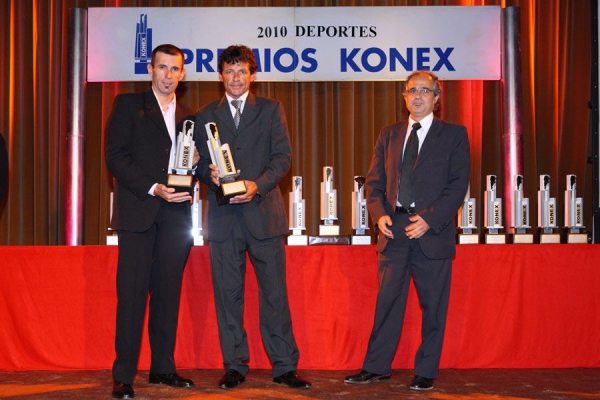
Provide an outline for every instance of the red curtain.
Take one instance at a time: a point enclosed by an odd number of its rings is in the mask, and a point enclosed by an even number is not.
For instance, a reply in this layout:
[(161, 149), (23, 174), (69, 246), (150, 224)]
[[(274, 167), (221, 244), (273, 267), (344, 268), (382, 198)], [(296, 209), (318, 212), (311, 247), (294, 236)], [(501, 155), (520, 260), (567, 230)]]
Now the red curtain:
[[(591, 153), (588, 142), (591, 53), (591, 2), (579, 0), (411, 0), (343, 0), (337, 1), (237, 0), (7, 0), (0, 2), (0, 129), (8, 142), (10, 183), (7, 199), (0, 206), (0, 244), (21, 245), (65, 244), (65, 161), (66, 126), (67, 16), (70, 7), (116, 7), (375, 6), (428, 6), (495, 5), (520, 7), (523, 92), (525, 193), (532, 203), (532, 222), (535, 222), (538, 174), (551, 174), (551, 196), (557, 198), (561, 210), (566, 173), (578, 175), (578, 195), (585, 200), (585, 226), (591, 226), (593, 174), (586, 160)], [(290, 192), (291, 175), (304, 176), (308, 234), (316, 235), (319, 223), (319, 189), (323, 165), (335, 166), (334, 185), (339, 193), (352, 193), (353, 176), (366, 174), (377, 134), (381, 127), (407, 117), (401, 94), (402, 82), (365, 82), (257, 83), (253, 86), (256, 93), (282, 100), (287, 112), (294, 155), (289, 178), (281, 184), (284, 193)], [(482, 204), (485, 175), (496, 174), (502, 182), (502, 122), (500, 82), (482, 81), (446, 82), (439, 117), (467, 126), (472, 146), (471, 194)], [(109, 197), (113, 184), (103, 161), (103, 130), (114, 96), (119, 93), (144, 90), (145, 83), (89, 83), (87, 87), (85, 162), (85, 186), (83, 239), (85, 244), (104, 244), (109, 218)], [(194, 109), (222, 95), (221, 83), (216, 82), (185, 82), (179, 96)], [(340, 201), (338, 212), (342, 233), (351, 233), (350, 201)], [(478, 206), (478, 222), (483, 214)], [(422, 29), (435, 29), (425, 23)]]

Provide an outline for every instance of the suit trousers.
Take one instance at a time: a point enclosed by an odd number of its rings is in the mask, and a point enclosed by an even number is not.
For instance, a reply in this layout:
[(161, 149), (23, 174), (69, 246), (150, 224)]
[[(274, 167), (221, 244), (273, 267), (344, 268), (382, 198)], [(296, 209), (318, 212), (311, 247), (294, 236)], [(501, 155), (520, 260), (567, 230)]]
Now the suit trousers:
[(229, 237), (223, 242), (210, 241), (210, 256), (218, 327), (224, 366), (227, 371), (234, 370), (245, 376), (248, 371), (249, 352), (246, 332), (243, 325), (245, 276), (246, 272), (246, 254), (248, 254), (254, 267), (259, 289), (259, 302), (260, 328), (263, 344), (273, 368), (272, 372), (275, 377), (295, 369), (299, 358), (299, 353), (293, 333), (287, 293), (285, 243), (283, 235), (260, 240), (253, 237), (246, 227), (240, 211)]
[(117, 314), (115, 347), (116, 355), (112, 370), (114, 379), (121, 382), (131, 384), (135, 375), (139, 354), (148, 294), (150, 294), (148, 328), (151, 351), (151, 372), (160, 374), (176, 372), (174, 353), (183, 272), (192, 243), (189, 207), (189, 203), (169, 203), (165, 201), (161, 205), (155, 221), (146, 232), (119, 231), (119, 251), (117, 273)]
[(363, 367), (367, 371), (378, 374), (390, 374), (392, 362), (400, 339), (411, 275), (416, 287), (422, 312), (422, 341), (415, 357), (415, 374), (432, 379), (437, 377), (444, 335), (450, 288), (452, 259), (433, 260), (426, 257), (421, 250), (418, 239), (408, 239), (405, 234), (405, 227), (410, 223), (408, 214), (395, 213), (393, 217), (391, 229), (394, 236), (378, 256), (379, 285), (374, 322)]

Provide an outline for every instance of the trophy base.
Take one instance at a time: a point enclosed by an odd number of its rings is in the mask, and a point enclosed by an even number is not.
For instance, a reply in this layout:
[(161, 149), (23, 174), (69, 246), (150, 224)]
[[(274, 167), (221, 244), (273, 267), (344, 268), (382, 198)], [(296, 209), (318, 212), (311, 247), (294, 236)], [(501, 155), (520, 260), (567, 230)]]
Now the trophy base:
[(194, 186), (194, 182), (193, 175), (185, 174), (168, 174), (167, 179), (167, 187), (174, 188), (176, 192), (187, 192), (191, 196), (193, 196)]
[(488, 244), (506, 244), (506, 235), (504, 234), (485, 234), (485, 243)]
[(515, 233), (517, 234), (513, 234), (512, 241), (513, 244), (533, 244), (534, 242), (534, 236), (533, 234), (523, 233)]
[(308, 245), (308, 236), (306, 235), (296, 235), (292, 234), (287, 237), (287, 244), (291, 246), (304, 246)]
[(587, 244), (588, 242), (588, 234), (586, 233), (567, 233), (567, 238), (566, 242), (569, 244)]
[(338, 225), (320, 225), (319, 228), (319, 236), (339, 236), (340, 234), (340, 226)]
[(458, 244), (479, 244), (479, 235), (477, 234), (458, 234), (457, 240)]
[(216, 192), (216, 197), (218, 205), (222, 205), (229, 204), (229, 200), (234, 197), (238, 195), (246, 193), (246, 188), (245, 184), (243, 180), (239, 181), (223, 182), (222, 181)]
[(351, 240), (350, 236), (333, 236), (329, 235), (327, 236), (309, 236), (308, 241), (308, 245), (347, 245), (351, 244)]
[(540, 236), (540, 244), (560, 244), (561, 242), (560, 234), (556, 233), (548, 234), (541, 233)]
[(118, 245), (118, 235), (116, 231), (111, 231), (107, 234), (106, 241), (106, 245)]
[(194, 236), (193, 238), (194, 242), (193, 245), (196, 246), (204, 246), (204, 241), (203, 236)]
[(371, 236), (363, 235), (355, 235), (351, 236), (351, 244), (354, 245), (370, 245), (371, 243)]

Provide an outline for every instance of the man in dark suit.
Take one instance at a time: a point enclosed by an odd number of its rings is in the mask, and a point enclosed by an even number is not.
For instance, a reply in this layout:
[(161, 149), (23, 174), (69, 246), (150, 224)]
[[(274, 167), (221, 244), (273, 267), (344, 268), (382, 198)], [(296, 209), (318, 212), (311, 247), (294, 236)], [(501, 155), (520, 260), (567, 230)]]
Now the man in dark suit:
[(465, 127), (448, 123), (434, 117), (433, 112), (438, 103), (442, 85), (432, 72), (418, 71), (408, 77), (403, 95), (410, 115), (409, 120), (384, 127), (380, 133), (366, 180), (367, 206), (378, 231), (378, 261), (379, 287), (374, 322), (363, 367), (360, 372), (345, 379), (346, 383), (361, 384), (390, 379), (391, 366), (401, 333), (410, 279), (414, 280), (422, 310), (422, 341), (415, 358), (415, 377), (410, 385), (412, 390), (430, 390), (438, 373), (445, 327), (450, 287), (452, 258), (455, 254), (455, 215), (464, 198), (469, 182), (470, 160), (468, 136)]
[[(161, 383), (177, 387), (193, 387), (193, 382), (178, 375), (173, 357), (178, 317), (182, 276), (192, 242), (190, 195), (166, 186), (167, 176), (174, 164), (176, 137), (176, 122), (191, 114), (189, 109), (176, 101), (175, 90), (180, 80), (184, 78), (184, 55), (178, 47), (166, 44), (154, 49), (148, 71), (152, 81), (152, 88), (143, 93), (118, 95), (115, 99), (113, 109), (107, 124), (106, 137), (106, 161), (109, 171), (115, 178), (115, 206), (111, 227), (119, 232), (119, 253), (117, 271), (117, 313), (115, 346), (116, 356), (112, 371), (114, 381), (112, 395), (116, 398), (131, 398), (135, 396), (132, 384), (137, 366), (147, 298), (150, 293), (148, 330), (151, 348), (150, 384)], [(194, 165), (199, 160), (195, 154)]]
[[(226, 93), (222, 98), (202, 108), (197, 114), (195, 128), (195, 140), (201, 156), (197, 173), (208, 188), (208, 235), (215, 300), (221, 348), (226, 372), (217, 385), (222, 389), (231, 389), (243, 382), (248, 371), (249, 354), (246, 332), (243, 326), (244, 288), (247, 253), (254, 266), (260, 290), (260, 324), (263, 343), (273, 367), (274, 382), (297, 388), (309, 388), (311, 384), (297, 376), (296, 370), (299, 354), (293, 333), (286, 286), (286, 265), (284, 237), (288, 230), (285, 206), (278, 185), (290, 169), (291, 151), (287, 123), (282, 103), (269, 99), (255, 96), (248, 89), (256, 77), (257, 65), (252, 50), (245, 46), (230, 46), (221, 53), (218, 62), (218, 72)], [(238, 179), (244, 182), (247, 192), (231, 198), (228, 204), (218, 205), (216, 191), (219, 184), (218, 168), (212, 164), (206, 142), (208, 138), (204, 125), (210, 122), (216, 123), (221, 141), (229, 144), (235, 165), (241, 172)]]

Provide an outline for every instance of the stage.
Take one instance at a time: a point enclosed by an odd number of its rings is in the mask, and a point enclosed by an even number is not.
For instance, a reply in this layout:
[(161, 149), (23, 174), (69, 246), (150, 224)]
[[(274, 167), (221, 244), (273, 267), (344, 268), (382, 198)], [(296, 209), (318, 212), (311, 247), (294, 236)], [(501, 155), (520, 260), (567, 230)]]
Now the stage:
[[(449, 313), (441, 367), (446, 369), (489, 368), (600, 368), (600, 245), (537, 245), (459, 245), (454, 263)], [(2, 278), (0, 282), (0, 371), (40, 370), (105, 370), (111, 368), (114, 352), (116, 246), (51, 247), (41, 246), (6, 247), (0, 247)], [(365, 352), (373, 317), (377, 287), (376, 251), (374, 246), (330, 246), (287, 247), (288, 266), (287, 279), (294, 330), (301, 354), (299, 370), (352, 370), (360, 368)], [(207, 247), (194, 247), (191, 252), (184, 276), (177, 346), (175, 357), (179, 369), (222, 369), (222, 362), (219, 348)], [(269, 369), (270, 365), (262, 347), (258, 326), (257, 287), (253, 271), (249, 265), (246, 292), (246, 320), (251, 356), (250, 369)], [(393, 365), (393, 369), (410, 369), (420, 333), (420, 313), (416, 294), (412, 285), (403, 333)], [(148, 340), (145, 334), (139, 366), (143, 371), (149, 367)]]

